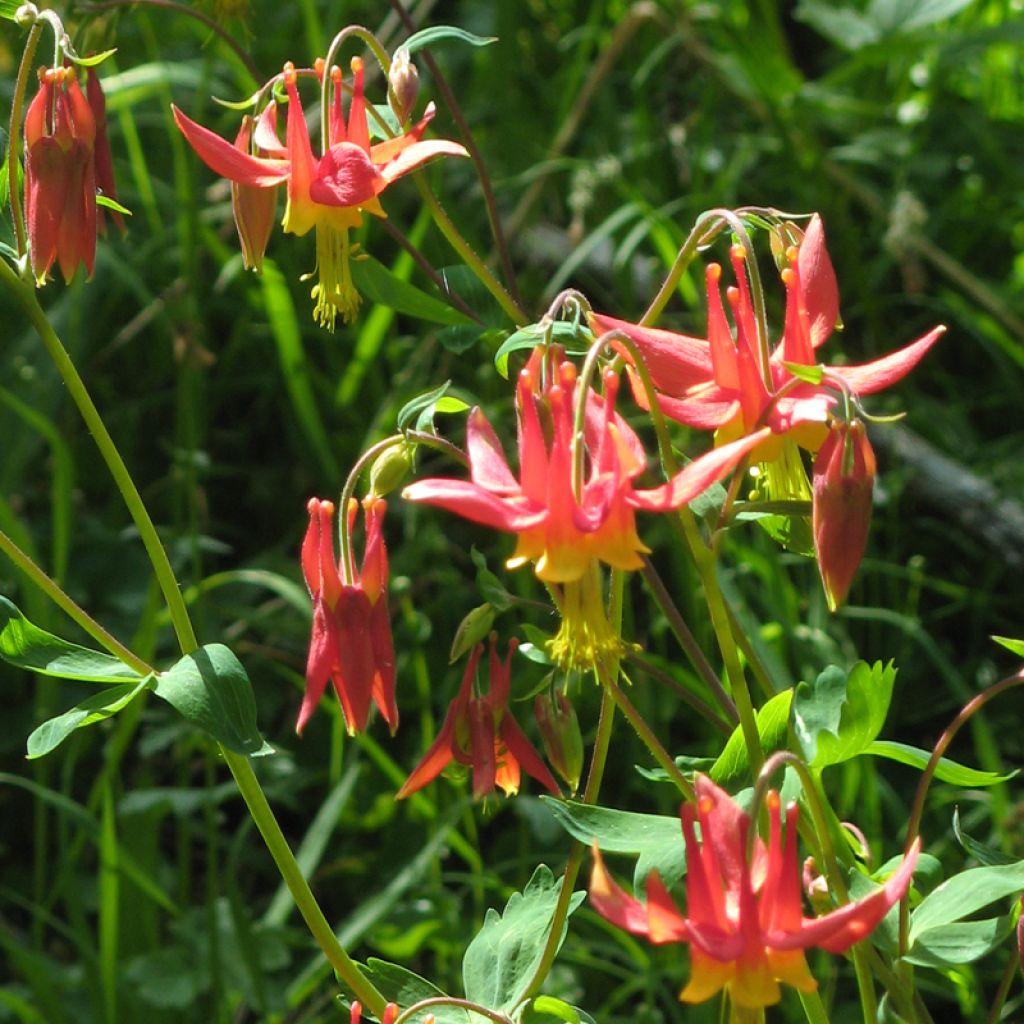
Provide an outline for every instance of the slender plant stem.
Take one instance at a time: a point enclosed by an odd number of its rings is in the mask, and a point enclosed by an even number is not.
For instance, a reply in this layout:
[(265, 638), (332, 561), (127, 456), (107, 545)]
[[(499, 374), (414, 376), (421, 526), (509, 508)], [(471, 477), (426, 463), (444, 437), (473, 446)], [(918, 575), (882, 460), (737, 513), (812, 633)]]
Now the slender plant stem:
[(437, 996), (421, 1000), (408, 1007), (395, 1018), (394, 1024), (403, 1024), (418, 1014), (435, 1006), (453, 1006), (477, 1013), (489, 1019), (497, 1024), (511, 1024), (511, 1019), (506, 1015), (468, 1000), (449, 996)]
[(656, 666), (635, 651), (628, 651), (625, 656), (627, 663), (635, 666), (646, 675), (670, 689), (698, 715), (719, 732), (727, 740), (735, 727), (720, 717), (714, 707), (691, 692), (668, 673)]
[(654, 732), (615, 682), (609, 679), (602, 681), (604, 687), (609, 690), (614, 701), (655, 759), (687, 800), (694, 800), (694, 789), (679, 769)]
[(222, 747), (221, 752), (236, 782), (251, 815), (265, 841), (266, 845), (306, 924), (334, 970), (356, 997), (378, 1017), (382, 1015), (387, 1001), (349, 956), (340, 944), (311, 891), (270, 807), (248, 759)]
[(148, 675), (156, 671), (121, 643), (82, 608), (4, 532), (0, 530), (0, 548), (27, 577), (86, 632), (111, 654), (141, 675)]
[[(198, 646), (184, 599), (164, 548), (132, 479), (74, 365), (39, 305), (32, 285), (19, 279), (6, 261), (0, 259), (0, 279), (13, 294), (39, 335), (77, 405), (107, 465), (139, 531), (168, 607), (182, 654), (189, 654)], [(311, 931), (328, 960), (345, 982), (376, 1015), (383, 1012), (385, 1000), (341, 947), (312, 894), (247, 759), (221, 747), (221, 751), (277, 866)]]
[(43, 20), (38, 20), (30, 28), (16, 78), (11, 110), (9, 133), (7, 166), (8, 170), (8, 191), (12, 218), (16, 239), (16, 246), (19, 257), (25, 256), (27, 249), (26, 231), (21, 206), (21, 195), (17, 183), (17, 169), (19, 165), (19, 152), (21, 144), (21, 120), (29, 74), (44, 24)]
[[(546, 943), (538, 966), (523, 995), (524, 1002), (537, 993), (550, 970), (562, 940), (562, 934), (583, 857), (584, 847), (580, 841), (573, 840), (567, 859), (566, 867)], [(602, 691), (602, 698), (590, 766), (582, 798), (584, 804), (596, 804), (607, 760), (616, 706), (606, 686)]]
[[(999, 681), (970, 700), (960, 711), (940, 737), (935, 746), (920, 779), (908, 822), (905, 852), (909, 850), (919, 832), (926, 795), (940, 760), (962, 726), (987, 703), (1008, 689), (1024, 684), (1024, 668), (1013, 675)], [(901, 957), (907, 952), (909, 944), (909, 900), (905, 896), (900, 905), (899, 949)]]
[(37, 332), (81, 414), (123, 498), (147, 552), (169, 611), (174, 629), (183, 653), (188, 654), (198, 646), (191, 622), (172, 567), (153, 523), (129, 472), (77, 370), (39, 303), (32, 285), (20, 279), (6, 261), (0, 259), (0, 279), (16, 300)]
[(686, 653), (698, 674), (712, 692), (728, 718), (734, 724), (739, 721), (739, 716), (735, 703), (725, 690), (671, 597), (664, 583), (648, 558), (644, 557), (642, 575), (657, 603), (665, 615), (671, 629), (680, 645)]
[[(517, 304), (522, 305), (515, 273), (494, 195), (493, 187), (481, 153), (474, 136), (457, 100), (441, 70), (427, 48), (421, 52), (421, 57), (429, 70), (440, 96), (452, 117), (464, 144), (476, 169), (492, 234), (509, 294)], [(400, 0), (391, 0), (391, 6), (410, 33), (415, 32), (417, 26)]]
[(679, 513), (678, 520), (703, 584), (711, 621), (724, 660), (729, 688), (737, 709), (741, 728), (750, 758), (752, 773), (755, 778), (761, 770), (764, 760), (755, 714), (724, 597), (718, 581), (714, 553), (704, 542), (692, 513), (684, 507)]
[(430, 188), (423, 173), (417, 171), (413, 176), (422, 197), (440, 231), (517, 327), (525, 326), (529, 319), (525, 312), (505, 289), (457, 229)]

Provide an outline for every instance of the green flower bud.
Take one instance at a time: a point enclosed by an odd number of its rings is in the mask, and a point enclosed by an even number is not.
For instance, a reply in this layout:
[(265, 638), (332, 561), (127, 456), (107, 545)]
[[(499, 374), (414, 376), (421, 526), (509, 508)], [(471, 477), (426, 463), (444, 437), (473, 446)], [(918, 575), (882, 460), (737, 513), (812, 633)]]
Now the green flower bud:
[(577, 792), (583, 767), (583, 742), (576, 714), (567, 697), (561, 693), (545, 692), (537, 696), (535, 703), (535, 714), (541, 732), (544, 751), (553, 768), (568, 785), (572, 793)]
[(484, 640), (492, 628), (495, 617), (494, 608), (487, 602), (470, 611), (464, 618), (457, 629), (450, 652), (449, 664), (453, 664), (467, 652)]

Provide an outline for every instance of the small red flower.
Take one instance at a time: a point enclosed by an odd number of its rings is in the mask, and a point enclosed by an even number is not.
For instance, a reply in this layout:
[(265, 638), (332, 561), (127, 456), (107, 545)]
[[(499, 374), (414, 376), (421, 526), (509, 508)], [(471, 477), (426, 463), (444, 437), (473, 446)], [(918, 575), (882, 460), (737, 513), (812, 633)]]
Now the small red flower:
[(553, 794), (560, 795), (557, 784), (508, 709), (511, 661), (518, 642), (512, 639), (504, 664), (498, 658), (495, 639), (492, 634), (490, 649), (490, 687), (487, 695), (474, 696), (476, 669), (483, 651), (483, 644), (477, 645), (470, 655), (459, 693), (450, 705), (441, 729), (432, 745), (396, 795), (399, 800), (417, 791), (437, 777), (452, 760), (472, 768), (474, 797), (481, 798), (489, 795), (497, 785), (508, 796), (518, 793), (521, 767)]
[(352, 251), (347, 231), (361, 225), (363, 213), (386, 217), (378, 197), (391, 183), (439, 155), (467, 155), (463, 146), (447, 140), (421, 140), (435, 112), (431, 104), (420, 121), (402, 135), (371, 146), (363, 84), (363, 62), (355, 57), (352, 62), (354, 80), (347, 125), (343, 117), (341, 72), (331, 68), (332, 88), (329, 133), (319, 160), (314, 155), (297, 87), (298, 72), (291, 63), (285, 65), (283, 76), (288, 102), (285, 146), (281, 145), (273, 131), (256, 132), (255, 141), (266, 155), (253, 155), (186, 117), (177, 107), (172, 107), (176, 123), (202, 160), (216, 173), (247, 189), (272, 189), (286, 181), (288, 199), (282, 226), (285, 232), (301, 236), (316, 228), (318, 281), (311, 293), (316, 302), (314, 316), (319, 324), (333, 331), (338, 313), (346, 323), (355, 317), (361, 300), (351, 280), (349, 261)]
[[(786, 364), (811, 367), (817, 363), (816, 350), (829, 338), (838, 321), (838, 291), (820, 217), (814, 214), (798, 246), (788, 250), (788, 264), (781, 274), (788, 295), (783, 336), (764, 367), (758, 348), (755, 318), (745, 267), (746, 253), (742, 246), (733, 246), (730, 255), (738, 286), (726, 290), (736, 330), (734, 342), (720, 293), (721, 268), (715, 263), (707, 267), (708, 337), (703, 339), (629, 323), (599, 314), (591, 314), (591, 324), (597, 334), (617, 329), (630, 337), (642, 354), (665, 414), (692, 427), (719, 431), (719, 441), (732, 440), (767, 424), (774, 434), (754, 455), (755, 461), (771, 461), (781, 452), (782, 435), (790, 434), (799, 445), (815, 452), (826, 436), (826, 424), (839, 388), (855, 396), (874, 394), (894, 384), (912, 370), (946, 330), (940, 326), (904, 348), (865, 365), (825, 366), (821, 385), (800, 380)], [(646, 396), (637, 385), (637, 400), (646, 407)]]
[(836, 422), (818, 452), (814, 462), (812, 522), (818, 564), (830, 610), (835, 611), (845, 599), (861, 561), (866, 544), (871, 520), (873, 488), (876, 470), (875, 456), (863, 424), (857, 419), (849, 424)]
[(79, 266), (84, 263), (88, 276), (92, 274), (95, 257), (97, 225), (95, 147), (97, 138), (96, 117), (77, 80), (74, 70), (65, 68), (40, 69), (40, 89), (27, 108), (25, 122), (25, 213), (32, 268), (38, 285), (42, 285), (54, 263), (58, 263), (66, 282), (70, 282)]
[[(818, 917), (803, 917), (797, 849), (798, 805), (789, 805), (783, 830), (780, 798), (772, 791), (767, 797), (770, 825), (768, 845), (756, 836), (749, 862), (746, 851), (751, 819), (728, 795), (703, 774), (696, 777), (696, 807), (688, 803), (682, 807), (682, 824), (686, 851), (688, 916), (683, 918), (656, 871), (648, 875), (646, 905), (624, 892), (610, 877), (596, 848), (589, 897), (600, 913), (614, 924), (657, 943), (688, 942), (691, 946), (691, 978), (679, 997), (686, 1002), (703, 1002), (725, 989), (735, 1007), (757, 1009), (780, 1001), (779, 981), (808, 992), (816, 987), (802, 950), (815, 946), (840, 954), (869, 935), (889, 910), (907, 892), (919, 852), (918, 839), (895, 874), (869, 896)], [(701, 842), (696, 838), (695, 820), (700, 820)]]
[[(366, 727), (371, 703), (376, 704), (392, 733), (398, 728), (398, 711), (395, 699), (395, 658), (386, 595), (388, 564), (381, 528), (386, 505), (383, 499), (371, 497), (362, 502), (367, 526), (363, 563), (351, 582), (344, 582), (345, 567), (335, 563), (333, 536), (334, 504), (313, 498), (308, 504), (310, 523), (301, 550), (302, 569), (313, 600), (313, 624), (306, 673), (307, 684), (295, 731), (301, 733), (331, 680), (340, 701), (349, 733), (363, 732)], [(348, 510), (348, 526), (351, 533), (358, 507), (354, 500)]]

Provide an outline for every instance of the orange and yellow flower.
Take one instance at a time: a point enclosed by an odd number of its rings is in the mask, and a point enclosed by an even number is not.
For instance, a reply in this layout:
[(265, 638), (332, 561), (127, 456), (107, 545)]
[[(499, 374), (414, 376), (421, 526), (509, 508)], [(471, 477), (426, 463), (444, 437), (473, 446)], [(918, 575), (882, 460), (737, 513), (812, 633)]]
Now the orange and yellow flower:
[[(696, 777), (696, 805), (686, 803), (681, 810), (686, 855), (688, 914), (682, 916), (656, 871), (648, 875), (646, 904), (627, 894), (610, 877), (596, 848), (589, 898), (602, 915), (622, 929), (648, 937), (653, 943), (688, 942), (691, 948), (691, 977), (679, 996), (684, 1002), (700, 1003), (725, 990), (734, 1008), (759, 1009), (780, 1001), (780, 982), (806, 992), (817, 988), (802, 951), (814, 945), (838, 955), (868, 936), (909, 887), (920, 849), (917, 839), (895, 874), (868, 896), (811, 919), (803, 916), (797, 848), (798, 806), (788, 806), (783, 829), (780, 798), (774, 791), (767, 796), (770, 825), (768, 844), (755, 836), (749, 861), (746, 853), (752, 821), (727, 793), (702, 774)], [(699, 822), (701, 839), (697, 840), (695, 822)]]
[(252, 142), (262, 155), (254, 155), (201, 126), (174, 107), (175, 122), (200, 157), (212, 170), (244, 189), (272, 189), (287, 182), (287, 203), (282, 223), (283, 231), (301, 236), (315, 228), (318, 280), (311, 293), (316, 303), (313, 315), (320, 325), (333, 331), (338, 314), (346, 324), (357, 315), (360, 299), (352, 281), (349, 262), (353, 252), (348, 230), (361, 225), (363, 213), (386, 217), (378, 197), (391, 183), (439, 155), (467, 155), (463, 146), (448, 140), (421, 140), (435, 112), (431, 104), (419, 122), (399, 136), (371, 146), (363, 84), (363, 62), (354, 57), (352, 94), (346, 125), (342, 108), (342, 78), (339, 68), (331, 69), (331, 107), (328, 119), (328, 137), (319, 160), (314, 154), (297, 87), (299, 73), (291, 63), (285, 65), (283, 79), (288, 100), (285, 145), (261, 118)]

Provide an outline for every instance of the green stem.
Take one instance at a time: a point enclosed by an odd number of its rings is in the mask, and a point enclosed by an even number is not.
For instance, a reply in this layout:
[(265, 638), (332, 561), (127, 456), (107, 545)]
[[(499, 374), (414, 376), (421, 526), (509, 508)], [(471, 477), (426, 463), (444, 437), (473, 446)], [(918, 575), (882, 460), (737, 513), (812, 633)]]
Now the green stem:
[(105, 461), (124, 500), (149, 557), (165, 600), (182, 653), (187, 654), (196, 649), (198, 645), (178, 583), (155, 527), (126, 466), (77, 370), (39, 303), (33, 287), (18, 277), (6, 261), (0, 259), (0, 277), (34, 327), (56, 367)]
[(448, 241), (485, 287), (517, 327), (525, 326), (529, 319), (526, 314), (505, 289), (457, 229), (442, 207), (430, 188), (422, 172), (417, 172), (413, 176), (422, 198), (435, 222)]
[(27, 577), (86, 632), (111, 654), (143, 676), (156, 671), (121, 643), (83, 609), (4, 532), (0, 530), (0, 548)]
[[(568, 914), (574, 888), (582, 862), (584, 847), (578, 840), (573, 840), (568, 856), (566, 867), (547, 940), (539, 963), (529, 984), (524, 991), (523, 1002), (527, 1001), (537, 993), (551, 968), (562, 940), (562, 933)], [(607, 687), (604, 686), (590, 767), (582, 798), (584, 804), (596, 804), (607, 760), (615, 712), (615, 705)]]
[(764, 756), (756, 723), (756, 718), (747, 683), (743, 670), (727, 606), (718, 581), (714, 553), (703, 541), (692, 513), (684, 507), (680, 511), (678, 519), (704, 587), (705, 596), (713, 628), (723, 657), (729, 689), (736, 706), (754, 777), (758, 775), (764, 763)]
[(658, 738), (618, 685), (610, 680), (602, 680), (604, 688), (609, 691), (616, 705), (622, 712), (652, 755), (687, 800), (694, 800), (694, 789), (679, 769)]
[(824, 1005), (819, 992), (815, 990), (811, 992), (799, 992), (799, 996), (808, 1024), (829, 1024), (830, 1019)]
[[(80, 411), (127, 505), (145, 546), (169, 611), (181, 651), (188, 655), (198, 646), (184, 599), (166, 553), (134, 483), (75, 367), (38, 302), (32, 285), (19, 279), (8, 263), (0, 259), (0, 278), (12, 293), (39, 335)], [(343, 980), (376, 1015), (383, 1012), (385, 1000), (341, 947), (318, 906), (284, 837), (248, 760), (222, 747), (221, 751), (274, 860), (314, 937), (329, 961)]]
[(43, 28), (44, 22), (40, 20), (35, 22), (30, 28), (16, 78), (10, 118), (7, 165), (8, 171), (8, 191), (13, 224), (16, 237), (16, 246), (19, 257), (25, 256), (27, 249), (26, 231), (21, 208), (21, 198), (20, 191), (17, 187), (17, 169), (19, 165), (19, 152), (21, 141), (21, 120), (30, 69)]
[(436, 1006), (452, 1006), (471, 1011), (485, 1017), (498, 1024), (511, 1024), (511, 1019), (506, 1015), (468, 1000), (449, 996), (437, 996), (421, 1000), (408, 1007), (395, 1018), (394, 1024), (403, 1024), (422, 1012)]
[(374, 1015), (380, 1017), (386, 1004), (385, 998), (367, 978), (342, 947), (312, 893), (269, 805), (248, 759), (222, 747), (221, 752), (274, 861), (310, 931), (340, 979)]

